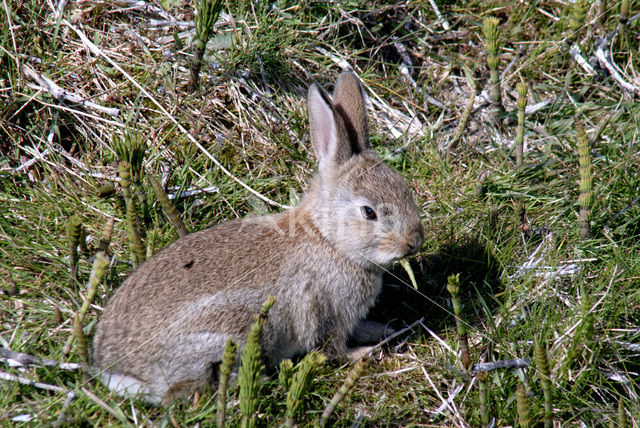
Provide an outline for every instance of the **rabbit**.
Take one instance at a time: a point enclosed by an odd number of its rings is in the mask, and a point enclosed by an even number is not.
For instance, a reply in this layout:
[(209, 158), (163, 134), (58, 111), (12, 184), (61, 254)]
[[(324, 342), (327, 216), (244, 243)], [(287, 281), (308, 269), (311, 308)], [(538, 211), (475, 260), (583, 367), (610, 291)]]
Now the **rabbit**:
[(254, 317), (269, 294), (276, 297), (261, 336), (262, 356), (266, 370), (274, 370), (282, 360), (320, 348), (330, 357), (343, 360), (351, 350), (346, 345), (348, 337), (358, 337), (358, 329), (372, 327), (361, 321), (375, 302), (381, 289), (383, 269), (396, 260), (418, 251), (424, 240), (418, 209), (407, 183), (370, 149), (364, 91), (355, 74), (346, 72), (338, 76), (333, 98), (315, 83), (309, 87), (307, 100), (312, 145), (318, 161), (317, 171), (308, 192), (297, 207), (277, 214), (233, 220), (183, 237), (157, 253), (130, 275), (110, 299), (98, 323), (93, 343), (93, 364), (106, 386), (125, 396), (138, 395), (152, 405), (164, 404), (175, 398), (216, 385), (218, 368), (227, 339), (231, 338), (242, 346)]

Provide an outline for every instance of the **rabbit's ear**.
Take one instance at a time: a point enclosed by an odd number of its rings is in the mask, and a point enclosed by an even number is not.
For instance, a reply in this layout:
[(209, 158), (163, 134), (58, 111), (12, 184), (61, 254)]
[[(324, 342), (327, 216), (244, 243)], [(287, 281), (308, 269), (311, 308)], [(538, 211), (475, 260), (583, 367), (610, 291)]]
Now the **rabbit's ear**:
[(364, 150), (369, 148), (369, 134), (365, 101), (364, 96), (364, 91), (356, 75), (350, 72), (345, 72), (340, 74), (337, 80), (334, 92), (333, 103), (335, 111), (342, 117), (348, 137), (353, 153), (359, 153)]
[(334, 165), (339, 165), (345, 162), (354, 154), (348, 140), (343, 137), (345, 133), (345, 125), (342, 118), (334, 109), (329, 95), (321, 88), (317, 84), (313, 84), (309, 89), (308, 96), (308, 103), (310, 127), (311, 139), (313, 147), (319, 162), (319, 170), (322, 171)]

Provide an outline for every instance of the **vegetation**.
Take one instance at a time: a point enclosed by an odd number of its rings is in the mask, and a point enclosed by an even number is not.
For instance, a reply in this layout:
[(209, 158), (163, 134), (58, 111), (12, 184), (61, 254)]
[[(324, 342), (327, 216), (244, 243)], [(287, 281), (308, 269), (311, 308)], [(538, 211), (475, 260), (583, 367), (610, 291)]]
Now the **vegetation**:
[[(640, 1), (512, 2), (471, 0), (467, 2), (225, 2), (207, 43), (196, 92), (187, 91), (194, 30), (194, 2), (162, 0), (142, 7), (139, 2), (60, 2), (64, 10), (51, 10), (53, 3), (28, 0), (0, 3), (0, 425), (108, 425), (213, 426), (216, 422), (215, 390), (158, 409), (114, 395), (92, 375), (85, 379), (81, 369), (97, 319), (108, 298), (138, 262), (178, 238), (174, 223), (193, 232), (233, 218), (279, 210), (295, 203), (307, 188), (314, 167), (304, 94), (313, 80), (330, 88), (338, 73), (351, 66), (369, 93), (373, 148), (406, 177), (417, 196), (425, 224), (426, 244), (411, 263), (418, 288), (414, 288), (405, 270), (396, 265), (385, 274), (383, 295), (369, 317), (400, 329), (421, 319), (415, 328), (378, 350), (359, 376), (349, 375), (349, 365), (315, 364), (313, 383), (285, 362), (281, 387), (277, 374), (260, 380), (255, 425), (278, 426), (289, 416), (299, 427), (315, 424), (346, 378), (352, 377), (343, 399), (326, 422), (334, 425), (401, 426), (415, 424), (470, 426), (606, 425), (631, 426), (639, 421), (640, 317), (640, 99), (639, 95)], [(462, 363), (447, 278), (459, 274), (459, 322), (464, 322), (471, 368)], [(231, 427), (240, 423), (239, 386), (231, 376), (225, 417)], [(515, 140), (519, 118), (523, 126), (522, 165), (516, 168)], [(286, 401), (296, 375), (305, 381), (306, 393)], [(168, 196), (161, 207), (149, 177), (155, 177)], [(517, 99), (527, 89), (525, 115), (518, 117)], [(165, 214), (167, 199), (178, 209)], [(103, 277), (91, 271), (95, 259)]]

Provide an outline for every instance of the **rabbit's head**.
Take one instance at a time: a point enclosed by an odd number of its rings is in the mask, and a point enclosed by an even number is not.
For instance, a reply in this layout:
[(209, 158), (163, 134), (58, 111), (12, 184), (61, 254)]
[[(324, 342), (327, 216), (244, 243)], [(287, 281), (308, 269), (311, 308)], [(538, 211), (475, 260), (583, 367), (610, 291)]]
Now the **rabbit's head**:
[(321, 88), (314, 84), (309, 88), (308, 101), (312, 144), (318, 160), (318, 172), (307, 200), (314, 223), (325, 238), (339, 251), (360, 265), (381, 267), (418, 250), (423, 242), (423, 231), (417, 207), (410, 189), (402, 177), (385, 164), (369, 147), (369, 135), (363, 90), (356, 76), (351, 73), (342, 73), (336, 83), (333, 99)]

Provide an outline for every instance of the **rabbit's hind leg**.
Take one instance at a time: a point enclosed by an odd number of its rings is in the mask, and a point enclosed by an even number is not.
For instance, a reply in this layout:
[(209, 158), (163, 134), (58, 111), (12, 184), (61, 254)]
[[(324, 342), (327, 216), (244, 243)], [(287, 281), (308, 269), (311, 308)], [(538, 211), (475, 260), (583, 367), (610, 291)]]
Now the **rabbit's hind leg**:
[(195, 392), (210, 388), (213, 392), (217, 388), (219, 369), (226, 342), (230, 337), (238, 344), (238, 339), (229, 334), (213, 332), (199, 332), (188, 334), (183, 334), (168, 341), (164, 354), (162, 368), (153, 384), (167, 384), (167, 390), (163, 402), (175, 398), (189, 396)]
[(187, 380), (183, 380), (173, 384), (166, 393), (162, 402), (166, 406), (176, 399), (183, 398), (188, 398), (197, 392), (201, 392), (208, 389), (213, 392), (217, 388), (218, 380), (218, 374), (220, 362), (210, 363), (210, 371), (203, 379)]

